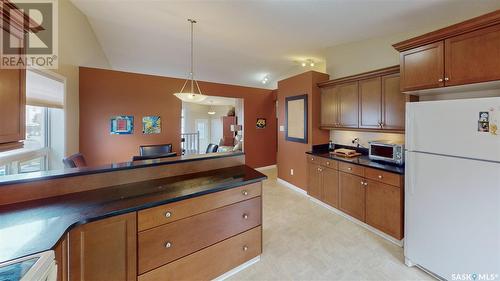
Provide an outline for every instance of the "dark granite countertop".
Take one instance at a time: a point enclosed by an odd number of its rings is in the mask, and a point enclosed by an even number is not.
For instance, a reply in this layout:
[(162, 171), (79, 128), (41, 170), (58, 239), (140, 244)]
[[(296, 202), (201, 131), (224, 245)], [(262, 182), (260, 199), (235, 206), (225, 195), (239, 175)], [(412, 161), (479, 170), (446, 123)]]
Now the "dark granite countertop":
[(358, 152), (363, 154), (357, 157), (349, 158), (334, 155), (329, 153), (328, 148), (328, 144), (322, 144), (320, 145), (314, 145), (312, 151), (305, 152), (308, 154), (339, 161), (351, 163), (363, 166), (403, 175), (404, 175), (405, 170), (404, 166), (400, 166), (388, 163), (378, 161), (370, 160), (368, 156), (368, 150), (365, 148), (359, 148), (341, 145), (336, 145), (335, 148), (345, 148), (354, 149)]
[(77, 225), (109, 217), (186, 199), (240, 186), (266, 179), (265, 175), (247, 166), (238, 166), (184, 175), (121, 185), (95, 190), (76, 193), (32, 201), (0, 206), (0, 263), (51, 249), (68, 230)]
[(174, 157), (162, 158), (147, 160), (135, 161), (109, 164), (94, 167), (76, 168), (69, 168), (58, 170), (45, 171), (3, 176), (0, 177), (0, 186), (13, 184), (58, 178), (77, 176), (100, 173), (146, 167), (165, 165), (201, 160), (218, 158), (231, 157), (245, 154), (242, 152), (222, 152), (218, 153), (214, 153), (190, 155), (185, 155)]

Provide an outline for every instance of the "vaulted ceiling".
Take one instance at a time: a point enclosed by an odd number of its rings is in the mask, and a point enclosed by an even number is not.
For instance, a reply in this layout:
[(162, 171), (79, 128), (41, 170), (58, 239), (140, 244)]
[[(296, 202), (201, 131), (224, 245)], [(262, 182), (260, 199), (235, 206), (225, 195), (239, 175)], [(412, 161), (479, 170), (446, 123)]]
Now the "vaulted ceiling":
[(189, 25), (186, 18), (198, 19), (195, 29), (195, 73), (200, 80), (259, 87), (273, 87), (273, 82), (264, 85), (260, 82), (267, 74), (272, 82), (286, 74), (295, 72), (301, 68), (298, 62), (307, 59), (312, 59), (316, 64), (313, 69), (323, 71), (325, 67), (324, 49), (330, 46), (412, 30), (442, 22), (444, 18), (448, 20), (463, 19), (464, 15), (499, 7), (499, 0), (379, 0), (279, 1), (263, 0), (245, 1), (241, 0), (171, 1), (131, 0), (71, 0), (87, 17), (113, 69), (184, 78), (189, 70)]

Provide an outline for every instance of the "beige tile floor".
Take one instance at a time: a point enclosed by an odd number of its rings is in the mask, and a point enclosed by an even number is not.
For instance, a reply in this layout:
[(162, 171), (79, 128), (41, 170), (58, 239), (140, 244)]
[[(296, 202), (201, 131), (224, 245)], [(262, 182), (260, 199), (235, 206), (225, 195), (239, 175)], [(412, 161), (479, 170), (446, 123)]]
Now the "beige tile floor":
[(321, 206), (311, 201), (304, 196), (277, 183), (275, 170), (265, 171), (269, 178), (264, 184), (263, 193), (263, 253), (259, 262), (229, 278), (231, 280), (408, 280), (433, 280), (433, 278), (417, 268), (409, 268), (404, 263), (403, 249), (393, 244)]

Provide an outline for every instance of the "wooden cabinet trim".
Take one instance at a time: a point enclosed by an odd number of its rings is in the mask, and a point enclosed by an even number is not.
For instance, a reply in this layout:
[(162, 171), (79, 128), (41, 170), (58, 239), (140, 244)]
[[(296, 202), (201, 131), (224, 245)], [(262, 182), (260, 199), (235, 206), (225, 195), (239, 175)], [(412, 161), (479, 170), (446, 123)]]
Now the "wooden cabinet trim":
[(344, 77), (323, 82), (316, 84), (321, 88), (331, 87), (337, 85), (346, 83), (355, 82), (360, 80), (373, 78), (375, 77), (388, 75), (398, 73), (400, 72), (400, 65), (396, 65), (384, 68), (366, 72), (359, 74)]
[(483, 28), (500, 23), (500, 10), (496, 10), (496, 11), (479, 16), (460, 23), (459, 23), (431, 32), (400, 42), (393, 45), (395, 49), (401, 52), (421, 46), (439, 41), (452, 37)]

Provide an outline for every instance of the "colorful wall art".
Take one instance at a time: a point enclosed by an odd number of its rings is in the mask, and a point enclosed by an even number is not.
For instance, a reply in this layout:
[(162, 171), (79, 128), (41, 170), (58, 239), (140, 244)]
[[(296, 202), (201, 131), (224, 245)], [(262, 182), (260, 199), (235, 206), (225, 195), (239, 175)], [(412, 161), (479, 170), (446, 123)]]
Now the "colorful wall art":
[(113, 134), (132, 134), (133, 132), (133, 126), (134, 118), (135, 117), (131, 116), (119, 115), (121, 116), (115, 116), (111, 117), (110, 128), (110, 133)]
[(146, 116), (142, 118), (143, 130), (143, 134), (160, 134), (161, 132), (161, 120), (160, 116)]

